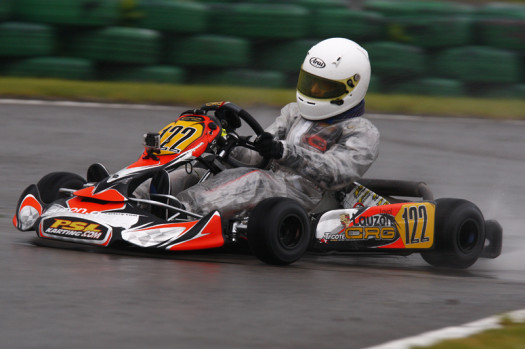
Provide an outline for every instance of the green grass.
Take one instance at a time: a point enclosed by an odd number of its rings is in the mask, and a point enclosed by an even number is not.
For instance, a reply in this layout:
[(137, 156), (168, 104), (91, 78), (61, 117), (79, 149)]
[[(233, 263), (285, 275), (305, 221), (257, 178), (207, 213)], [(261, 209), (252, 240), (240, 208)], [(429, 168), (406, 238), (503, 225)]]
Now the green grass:
[(26, 98), (64, 99), (85, 101), (162, 104), (171, 105), (199, 105), (208, 101), (227, 100), (234, 101), (238, 104), (251, 106), (259, 104), (272, 105), (283, 105), (295, 97), (294, 91), (288, 90), (229, 87), (223, 86), (172, 85), (168, 84), (108, 82), (93, 82), (47, 79), (17, 78), (0, 78), (0, 97)]
[(525, 322), (514, 322), (508, 319), (503, 319), (501, 323), (503, 327), (500, 329), (489, 330), (466, 338), (454, 340), (446, 340), (434, 345), (426, 347), (414, 347), (414, 349), (418, 348), (433, 349), (521, 349), (525, 347)]
[[(225, 100), (231, 101), (245, 108), (261, 105), (280, 107), (295, 99), (295, 89), (273, 89), (219, 86), (173, 85), (166, 84), (76, 81), (48, 79), (20, 78), (0, 78), (0, 97), (7, 98), (25, 98), (62, 99), (83, 101), (154, 104), (173, 105), (198, 106), (207, 102)], [(525, 100), (514, 100), (475, 98), (463, 98), (368, 94), (367, 99), (367, 112), (372, 113), (392, 113), (426, 115), (455, 116), (468, 116), (490, 118), (513, 119), (525, 119)]]

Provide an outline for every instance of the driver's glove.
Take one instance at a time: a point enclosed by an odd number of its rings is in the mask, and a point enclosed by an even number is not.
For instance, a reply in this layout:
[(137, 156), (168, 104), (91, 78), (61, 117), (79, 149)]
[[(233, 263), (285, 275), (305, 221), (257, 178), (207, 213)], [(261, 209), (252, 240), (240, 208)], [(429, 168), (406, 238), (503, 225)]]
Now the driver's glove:
[(232, 111), (224, 108), (220, 108), (216, 110), (215, 114), (221, 121), (222, 126), (226, 129), (227, 133), (235, 130), (236, 129), (241, 127), (241, 121), (238, 115)]
[(257, 137), (254, 142), (254, 146), (261, 156), (268, 158), (277, 159), (281, 159), (283, 154), (283, 144), (279, 141), (274, 140), (274, 136), (270, 133), (264, 132)]

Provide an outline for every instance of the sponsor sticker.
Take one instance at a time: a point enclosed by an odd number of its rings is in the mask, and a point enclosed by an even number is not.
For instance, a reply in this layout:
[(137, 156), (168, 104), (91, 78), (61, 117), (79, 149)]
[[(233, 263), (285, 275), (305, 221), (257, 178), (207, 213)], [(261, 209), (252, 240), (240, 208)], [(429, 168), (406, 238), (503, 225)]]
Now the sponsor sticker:
[(51, 217), (41, 221), (40, 232), (41, 236), (52, 238), (56, 238), (64, 240), (81, 241), (97, 244), (105, 244), (108, 240), (110, 236), (111, 228), (107, 226), (87, 219), (66, 217)]
[(432, 247), (434, 239), (434, 223), (435, 207), (433, 203), (427, 202), (415, 203), (395, 204), (356, 209), (337, 210), (322, 217), (318, 226), (317, 237), (321, 243), (338, 242), (353, 242), (360, 248), (414, 248), (423, 249)]
[(319, 58), (315, 57), (312, 57), (309, 61), (309, 62), (313, 67), (318, 68), (324, 68), (326, 65), (324, 61)]

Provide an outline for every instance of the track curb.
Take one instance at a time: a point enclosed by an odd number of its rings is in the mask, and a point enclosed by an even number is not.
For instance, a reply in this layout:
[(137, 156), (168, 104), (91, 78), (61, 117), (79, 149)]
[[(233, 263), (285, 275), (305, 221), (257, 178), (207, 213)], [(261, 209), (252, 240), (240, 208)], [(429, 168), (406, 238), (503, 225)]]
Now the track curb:
[(426, 332), (419, 335), (414, 336), (388, 342), (375, 346), (368, 347), (362, 349), (409, 349), (414, 346), (429, 346), (444, 340), (463, 338), (488, 330), (502, 328), (501, 324), (501, 320), (507, 318), (513, 321), (520, 322), (525, 322), (525, 309), (523, 309), (485, 318), (457, 326), (446, 327), (438, 330)]

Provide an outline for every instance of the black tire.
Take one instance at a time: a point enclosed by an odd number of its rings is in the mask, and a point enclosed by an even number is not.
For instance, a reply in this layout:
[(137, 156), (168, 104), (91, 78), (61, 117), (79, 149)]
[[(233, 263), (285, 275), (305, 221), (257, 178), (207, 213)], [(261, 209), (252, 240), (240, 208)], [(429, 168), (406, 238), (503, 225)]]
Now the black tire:
[(52, 202), (60, 198), (68, 196), (66, 194), (59, 192), (60, 188), (74, 189), (78, 189), (82, 188), (86, 181), (85, 179), (78, 175), (74, 173), (66, 172), (53, 172), (46, 175), (37, 183), (37, 187), (39, 191), (42, 201), (47, 204)]
[(485, 222), (482, 213), (476, 205), (468, 201), (460, 199), (447, 199), (436, 199), (435, 232), (435, 236), (434, 249), (420, 253), (424, 260), (435, 267), (463, 269), (470, 267), (480, 256), (484, 247), (485, 239)]
[(503, 231), (501, 226), (498, 221), (494, 220), (485, 220), (486, 241), (483, 252), (480, 257), (485, 258), (496, 258), (500, 255), (502, 251), (502, 247)]
[(288, 198), (277, 197), (263, 200), (253, 210), (250, 215), (247, 231), (248, 242), (251, 250), (260, 260), (269, 264), (278, 265), (285, 265), (293, 263), (303, 256), (311, 242), (312, 234), (309, 218), (303, 207), (297, 202)]

